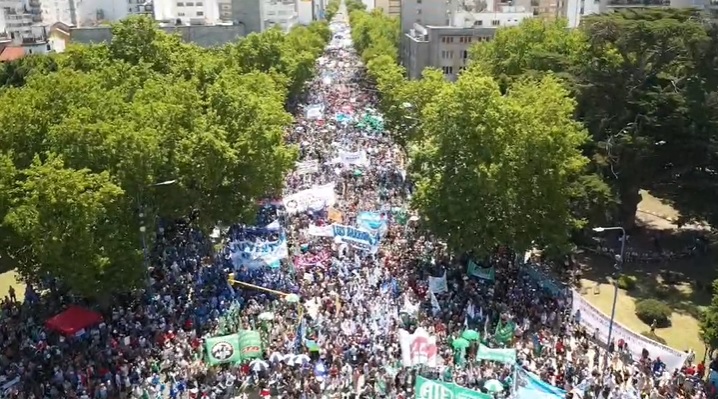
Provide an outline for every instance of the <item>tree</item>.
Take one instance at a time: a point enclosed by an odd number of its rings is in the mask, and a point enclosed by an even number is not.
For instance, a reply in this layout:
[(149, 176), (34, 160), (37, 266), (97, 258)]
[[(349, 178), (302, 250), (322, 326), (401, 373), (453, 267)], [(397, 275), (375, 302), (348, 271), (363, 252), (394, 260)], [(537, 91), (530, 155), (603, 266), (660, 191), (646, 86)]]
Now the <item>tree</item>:
[(425, 219), (427, 226), (453, 250), (487, 254), (498, 245), (509, 245), (515, 248), (529, 248), (535, 244), (541, 246), (563, 246), (568, 240), (570, 231), (580, 222), (571, 214), (571, 185), (583, 175), (588, 159), (581, 155), (580, 148), (589, 138), (585, 130), (572, 119), (575, 105), (568, 92), (555, 77), (547, 76), (539, 81), (524, 79), (512, 85), (506, 96), (502, 96), (497, 83), (477, 70), (469, 70), (461, 75), (456, 84), (443, 86), (433, 102), (424, 107), (422, 118), (423, 140), (415, 144), (411, 156), (410, 170), (418, 186), (412, 204)]
[(331, 22), (338, 11), (339, 10), (340, 2), (339, 0), (330, 0), (327, 5), (325, 11), (325, 19)]
[[(121, 198), (123, 193), (120, 187), (112, 183), (108, 173), (95, 174), (86, 169), (80, 170), (65, 168), (61, 158), (51, 155), (44, 163), (37, 156), (32, 165), (21, 172), (22, 177), (17, 185), (11, 192), (13, 198), (12, 209), (4, 216), (4, 225), (14, 231), (18, 238), (29, 245), (27, 250), (38, 263), (23, 263), (22, 275), (41, 279), (47, 276), (58, 278), (74, 292), (93, 298), (107, 298), (110, 293), (125, 291), (128, 287), (118, 284), (118, 277), (124, 282), (134, 282), (138, 279), (127, 278), (127, 274), (141, 273), (141, 255), (127, 239), (127, 230), (115, 228), (122, 219)], [(121, 259), (116, 257), (119, 253), (124, 254)]]
[[(565, 23), (530, 20), (515, 28), (500, 29), (494, 41), (476, 46), (472, 51), (473, 67), (482, 69), (501, 81), (504, 88), (512, 81), (526, 75), (540, 76), (549, 72), (556, 72), (571, 90), (578, 102), (576, 119), (585, 124), (593, 140), (584, 147), (584, 153), (593, 160), (592, 169), (609, 183), (617, 198), (618, 210), (614, 216), (627, 228), (633, 227), (640, 188), (650, 188), (671, 199), (687, 219), (718, 220), (718, 207), (704, 199), (716, 194), (715, 159), (715, 130), (718, 113), (716, 84), (715, 27), (703, 23), (701, 16), (688, 9), (669, 9), (665, 10), (632, 10), (594, 16), (586, 19), (579, 30), (564, 29)], [(614, 201), (601, 201), (610, 206)]]
[[(620, 199), (619, 220), (628, 228), (633, 227), (637, 205), (640, 200), (639, 189), (650, 186), (660, 180), (672, 180), (677, 172), (694, 169), (696, 159), (690, 159), (697, 153), (693, 148), (703, 146), (708, 142), (710, 124), (705, 124), (696, 131), (687, 105), (695, 55), (694, 50), (707, 42), (706, 29), (687, 11), (683, 10), (627, 12), (593, 17), (587, 20), (583, 29), (590, 40), (586, 55), (576, 69), (575, 73), (579, 87), (579, 115), (590, 131), (596, 144), (594, 157), (605, 170)], [(694, 139), (685, 140), (687, 133)], [(665, 174), (667, 164), (672, 164)]]
[[(54, 276), (76, 293), (106, 302), (113, 293), (142, 285), (141, 224), (151, 232), (156, 219), (172, 220), (198, 214), (193, 223), (200, 228), (254, 221), (257, 201), (268, 196), (280, 196), (285, 173), (293, 167), (297, 149), (284, 143), (284, 133), (293, 120), (284, 108), (290, 94), (297, 96), (312, 73), (313, 64), (332, 34), (324, 22), (294, 29), (288, 35), (272, 30), (219, 49), (202, 49), (159, 31), (152, 21), (135, 17), (114, 26), (112, 42), (106, 45), (71, 46), (66, 53), (54, 57), (46, 70), (39, 61), (14, 83), (0, 91), (0, 209), (0, 249), (18, 260), (22, 277), (33, 282), (44, 276)], [(173, 184), (158, 187), (155, 183), (172, 180)]]
[(346, 0), (345, 3), (347, 11), (350, 15), (353, 11), (365, 11), (367, 7), (361, 0)]
[(568, 28), (568, 20), (560, 19), (552, 21), (530, 18), (523, 21), (519, 26), (506, 28), (497, 30), (495, 37), (491, 41), (481, 43), (470, 50), (470, 58), (474, 67), (480, 67), (491, 75), (507, 84), (513, 79), (527, 73), (546, 72), (560, 73), (567, 72), (581, 59), (588, 45), (583, 31)]
[(701, 338), (709, 350), (708, 352), (711, 353), (718, 348), (718, 280), (714, 280), (712, 286), (712, 291), (713, 293), (710, 305), (704, 309), (700, 324), (700, 329)]

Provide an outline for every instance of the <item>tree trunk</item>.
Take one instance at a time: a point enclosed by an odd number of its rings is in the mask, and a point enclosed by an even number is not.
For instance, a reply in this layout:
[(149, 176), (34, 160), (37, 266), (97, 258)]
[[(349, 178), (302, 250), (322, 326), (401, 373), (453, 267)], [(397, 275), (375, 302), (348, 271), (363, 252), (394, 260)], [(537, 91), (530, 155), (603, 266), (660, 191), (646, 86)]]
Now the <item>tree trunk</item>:
[(631, 231), (635, 226), (636, 216), (638, 205), (642, 198), (639, 192), (639, 187), (636, 185), (628, 185), (630, 186), (620, 188), (619, 195), (621, 202), (619, 206), (619, 221), (626, 231)]

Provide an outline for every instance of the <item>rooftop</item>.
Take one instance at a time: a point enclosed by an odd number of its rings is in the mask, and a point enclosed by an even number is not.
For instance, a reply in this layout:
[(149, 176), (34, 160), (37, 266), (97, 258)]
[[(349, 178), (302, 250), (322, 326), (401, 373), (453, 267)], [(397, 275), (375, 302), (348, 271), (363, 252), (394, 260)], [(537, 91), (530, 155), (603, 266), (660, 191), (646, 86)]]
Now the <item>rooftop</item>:
[(20, 46), (7, 46), (0, 53), (0, 62), (9, 62), (17, 60), (25, 56), (25, 50)]

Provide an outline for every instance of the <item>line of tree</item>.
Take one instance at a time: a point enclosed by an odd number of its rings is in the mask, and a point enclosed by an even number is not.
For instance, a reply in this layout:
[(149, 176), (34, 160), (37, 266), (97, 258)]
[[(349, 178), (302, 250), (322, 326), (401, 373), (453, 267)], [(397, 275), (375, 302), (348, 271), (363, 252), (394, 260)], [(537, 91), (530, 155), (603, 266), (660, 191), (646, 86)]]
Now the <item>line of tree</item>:
[(669, 9), (665, 10), (631, 10), (586, 18), (579, 29), (568, 29), (565, 21), (526, 20), (518, 27), (499, 29), (492, 41), (475, 45), (471, 50), (469, 66), (454, 84), (444, 83), (441, 71), (426, 69), (421, 80), (407, 82), (403, 68), (396, 61), (398, 37), (396, 21), (382, 15), (358, 11), (352, 15), (352, 36), (367, 65), (369, 76), (376, 82), (388, 128), (409, 153), (411, 174), (418, 187), (413, 203), (431, 229), (457, 250), (485, 252), (499, 243), (521, 248), (537, 244), (560, 252), (566, 249), (572, 235), (587, 225), (618, 223), (633, 229), (641, 188), (653, 190), (672, 201), (686, 219), (718, 223), (718, 204), (716, 197), (718, 161), (716, 155), (718, 29), (693, 10)]
[(0, 165), (0, 256), (13, 259), (24, 279), (36, 282), (47, 277), (57, 278), (76, 294), (102, 300), (139, 285), (144, 277), (141, 226), (151, 233), (157, 220), (173, 220), (193, 214), (200, 227), (254, 220), (258, 199), (281, 194), (284, 174), (293, 167), (298, 151), (284, 142), (284, 134), (293, 121), (284, 106), (302, 92), (305, 82), (312, 77), (315, 62), (332, 35), (326, 23), (294, 28), (287, 35), (277, 29), (249, 36), (220, 48), (204, 49), (161, 31), (151, 19), (139, 17), (125, 20), (112, 27), (113, 38), (110, 43), (88, 46), (70, 46), (65, 53), (48, 56), (32, 56), (1, 66), (0, 77)]

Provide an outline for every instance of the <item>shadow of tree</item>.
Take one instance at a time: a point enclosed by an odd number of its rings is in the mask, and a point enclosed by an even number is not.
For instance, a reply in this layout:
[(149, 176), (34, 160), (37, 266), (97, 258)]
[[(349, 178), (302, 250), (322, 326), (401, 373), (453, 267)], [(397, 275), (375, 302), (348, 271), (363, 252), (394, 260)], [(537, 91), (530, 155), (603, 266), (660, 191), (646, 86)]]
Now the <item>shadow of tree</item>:
[(641, 335), (655, 341), (664, 345), (667, 345), (666, 340), (662, 338), (654, 333), (652, 333), (649, 331), (644, 331), (640, 333), (642, 334)]

